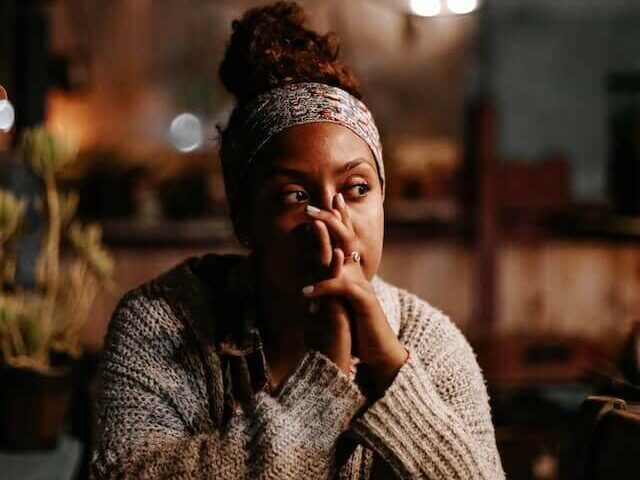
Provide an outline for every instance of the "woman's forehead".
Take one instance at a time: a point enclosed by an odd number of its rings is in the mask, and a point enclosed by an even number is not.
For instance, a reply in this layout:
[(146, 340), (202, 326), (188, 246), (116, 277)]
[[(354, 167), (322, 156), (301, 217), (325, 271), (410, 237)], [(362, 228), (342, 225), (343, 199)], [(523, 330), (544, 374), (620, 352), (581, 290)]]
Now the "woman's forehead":
[(338, 124), (323, 122), (317, 122), (292, 127), (276, 135), (269, 143), (265, 150), (271, 167), (277, 166), (281, 167), (303, 169), (324, 168), (337, 169), (351, 162), (358, 160), (363, 160), (375, 169), (375, 161), (370, 148), (365, 142), (348, 128)]

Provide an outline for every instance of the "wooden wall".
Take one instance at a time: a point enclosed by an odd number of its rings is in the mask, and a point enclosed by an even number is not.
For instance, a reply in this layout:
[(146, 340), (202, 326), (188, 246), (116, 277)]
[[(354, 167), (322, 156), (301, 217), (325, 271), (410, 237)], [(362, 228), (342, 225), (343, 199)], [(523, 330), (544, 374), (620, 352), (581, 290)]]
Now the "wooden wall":
[[(537, 244), (507, 244), (500, 250), (498, 272), (498, 312), (495, 326), (497, 333), (514, 334), (553, 333), (584, 336), (614, 343), (623, 335), (631, 320), (640, 316), (640, 247), (633, 244), (577, 241), (548, 240)], [(382, 278), (416, 293), (447, 313), (465, 331), (473, 331), (472, 318), (472, 257), (469, 249), (460, 244), (443, 241), (388, 241), (379, 273)], [(92, 317), (86, 331), (87, 344), (97, 347), (101, 344), (109, 316), (119, 297), (131, 288), (167, 269), (188, 256), (213, 251), (227, 252), (238, 251), (234, 246), (211, 249), (138, 249), (114, 248), (117, 289), (97, 299)]]

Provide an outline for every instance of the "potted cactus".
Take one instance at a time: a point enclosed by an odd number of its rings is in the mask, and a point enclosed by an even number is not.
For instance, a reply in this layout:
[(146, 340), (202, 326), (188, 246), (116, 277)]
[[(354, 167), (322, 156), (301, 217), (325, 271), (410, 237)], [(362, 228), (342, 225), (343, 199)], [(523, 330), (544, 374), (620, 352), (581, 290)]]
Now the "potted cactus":
[(79, 196), (72, 192), (63, 193), (58, 186), (59, 175), (75, 160), (76, 151), (72, 143), (41, 128), (25, 131), (20, 146), (24, 160), (42, 180), (43, 196), (35, 203), (45, 221), (40, 253), (36, 265), (36, 286), (28, 291), (15, 282), (17, 246), (23, 228), (27, 202), (17, 198), (9, 192), (0, 190), (0, 382), (3, 386), (0, 396), (0, 444), (5, 448), (47, 448), (55, 445), (62, 427), (66, 406), (70, 397), (73, 366), (81, 354), (80, 334), (96, 294), (100, 289), (111, 286), (112, 259), (101, 244), (101, 229), (95, 225), (86, 226), (74, 219)]

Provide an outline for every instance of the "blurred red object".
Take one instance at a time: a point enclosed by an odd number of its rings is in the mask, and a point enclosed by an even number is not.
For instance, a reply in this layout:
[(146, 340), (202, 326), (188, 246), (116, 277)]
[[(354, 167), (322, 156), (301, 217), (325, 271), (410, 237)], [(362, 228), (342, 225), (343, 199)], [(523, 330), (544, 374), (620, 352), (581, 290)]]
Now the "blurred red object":
[(604, 352), (595, 343), (583, 338), (550, 336), (501, 336), (474, 344), (479, 363), (489, 384), (504, 387), (518, 387), (570, 383), (586, 379), (602, 361), (605, 356)]
[(633, 323), (622, 352), (620, 360), (620, 369), (627, 381), (640, 388), (640, 319), (636, 319)]
[(498, 181), (498, 201), (501, 208), (509, 210), (514, 209), (540, 210), (545, 211), (566, 207), (570, 201), (570, 175), (568, 163), (565, 157), (560, 154), (554, 154), (538, 162), (533, 163), (517, 162), (502, 163), (499, 168)]

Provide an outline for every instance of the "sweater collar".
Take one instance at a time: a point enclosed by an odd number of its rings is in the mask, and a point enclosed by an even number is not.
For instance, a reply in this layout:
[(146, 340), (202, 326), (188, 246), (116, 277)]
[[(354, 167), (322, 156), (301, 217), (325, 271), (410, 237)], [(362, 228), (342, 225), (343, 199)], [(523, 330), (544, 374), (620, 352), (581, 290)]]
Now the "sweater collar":
[[(176, 309), (182, 313), (184, 320), (193, 333), (205, 360), (205, 367), (213, 371), (213, 366), (217, 361), (223, 375), (224, 398), (222, 407), (215, 402), (211, 404), (212, 417), (220, 421), (239, 408), (250, 408), (256, 392), (263, 391), (270, 392), (270, 374), (256, 320), (255, 297), (256, 288), (255, 264), (253, 258), (236, 255), (207, 254), (189, 259), (180, 267), (173, 269), (156, 282), (175, 303)], [(400, 324), (400, 307), (397, 289), (377, 276), (370, 281), (394, 333), (398, 335)], [(211, 398), (218, 398), (210, 389)]]

